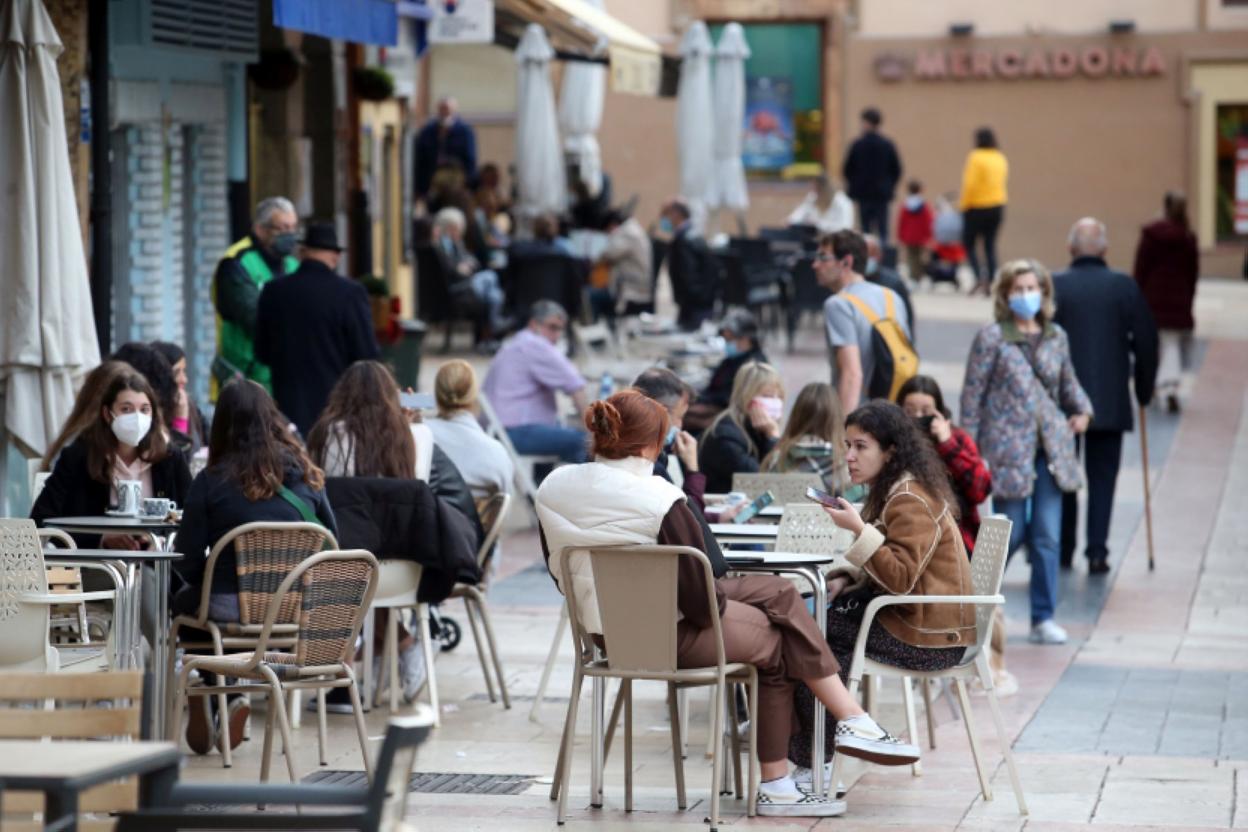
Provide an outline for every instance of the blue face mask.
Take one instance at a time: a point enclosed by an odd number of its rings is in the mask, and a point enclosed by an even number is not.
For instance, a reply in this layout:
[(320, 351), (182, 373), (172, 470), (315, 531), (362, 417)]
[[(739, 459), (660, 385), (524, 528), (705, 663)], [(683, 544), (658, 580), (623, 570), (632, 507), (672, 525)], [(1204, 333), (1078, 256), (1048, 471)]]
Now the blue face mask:
[(664, 448), (668, 448), (672, 447), (679, 432), (679, 428), (674, 425), (670, 425), (664, 440)]
[(1031, 320), (1036, 317), (1042, 305), (1042, 294), (1038, 291), (1026, 291), (1020, 294), (1011, 295), (1008, 301), (1009, 307), (1014, 314), (1023, 320)]
[(727, 341), (724, 350), (726, 358), (733, 358), (739, 356), (742, 352), (739, 346), (733, 341)]
[(673, 231), (673, 226), (670, 219), (666, 217), (662, 217), (659, 221), (659, 229), (665, 234), (671, 234)]

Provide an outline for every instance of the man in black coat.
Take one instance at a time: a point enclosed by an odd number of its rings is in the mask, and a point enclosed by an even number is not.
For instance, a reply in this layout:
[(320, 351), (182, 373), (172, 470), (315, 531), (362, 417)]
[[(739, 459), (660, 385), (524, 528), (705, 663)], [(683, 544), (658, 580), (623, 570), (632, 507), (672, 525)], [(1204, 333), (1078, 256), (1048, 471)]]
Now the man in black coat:
[(672, 233), (667, 255), (667, 267), (674, 297), (679, 307), (678, 324), (681, 330), (690, 331), (698, 329), (704, 321), (711, 317), (721, 282), (718, 263), (704, 239), (693, 231), (689, 206), (677, 198), (664, 205), (661, 216), (661, 224)]
[(851, 145), (844, 159), (842, 173), (850, 198), (857, 203), (861, 231), (877, 233), (883, 245), (887, 246), (889, 241), (888, 225), (889, 205), (902, 175), (902, 166), (894, 143), (878, 131), (883, 119), (876, 108), (867, 108), (861, 112), (862, 133)]
[(306, 437), (326, 405), (330, 393), (345, 369), (356, 361), (379, 358), (367, 293), (362, 285), (335, 273), (341, 252), (333, 224), (324, 223), (309, 224), (303, 243), (303, 259), (296, 272), (269, 282), (261, 293), (258, 307), (255, 345), (257, 358), (271, 368), (274, 396), (280, 409)]
[(462, 170), (466, 186), (475, 180), (477, 168), (476, 138), (472, 127), (459, 118), (457, 102), (453, 97), (445, 97), (438, 101), (436, 118), (430, 119), (417, 135), (414, 157), (415, 172), (414, 183), (415, 197), (420, 200), (427, 199), (437, 168), (448, 164)]
[[(1152, 315), (1133, 278), (1110, 269), (1104, 259), (1107, 248), (1106, 226), (1094, 218), (1083, 218), (1074, 225), (1068, 238), (1072, 262), (1067, 270), (1054, 276), (1056, 306), (1055, 322), (1066, 330), (1076, 375), (1092, 401), (1094, 413), (1090, 429), (1081, 437), (1088, 483), (1086, 550), (1091, 575), (1109, 572), (1107, 541), (1124, 431), (1133, 430), (1133, 410), (1127, 381), (1134, 376), (1135, 397), (1141, 407), (1152, 399), (1158, 362), (1158, 336)], [(1063, 567), (1069, 568), (1073, 562), (1078, 514), (1077, 494), (1067, 493), (1063, 500), (1061, 558)]]

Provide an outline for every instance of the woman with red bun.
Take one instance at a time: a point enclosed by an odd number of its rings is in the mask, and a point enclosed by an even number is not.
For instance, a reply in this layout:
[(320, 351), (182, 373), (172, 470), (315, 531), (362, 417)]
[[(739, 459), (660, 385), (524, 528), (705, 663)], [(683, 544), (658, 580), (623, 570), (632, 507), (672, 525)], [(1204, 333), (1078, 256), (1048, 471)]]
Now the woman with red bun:
[[(886, 764), (905, 765), (919, 758), (918, 748), (895, 740), (862, 710), (837, 676), (838, 665), (796, 589), (784, 579), (766, 576), (715, 579), (716, 609), (709, 608), (705, 575), (693, 558), (686, 558), (677, 571), (677, 600), (681, 617), (677, 633), (678, 662), (683, 668), (713, 665), (716, 656), (712, 615), (720, 618), (726, 660), (756, 665), (760, 679), (758, 740), (762, 779), (757, 800), (758, 814), (773, 816), (830, 816), (844, 813), (845, 803), (801, 791), (789, 774), (786, 757), (793, 724), (795, 687), (803, 681), (840, 723), (834, 735), (838, 751)], [(635, 390), (626, 390), (589, 406), (584, 421), (592, 436), (593, 462), (556, 468), (544, 481), (536, 498), (543, 549), (552, 575), (561, 580), (560, 558), (566, 549), (627, 544), (676, 545), (705, 550), (702, 532), (680, 489), (652, 474), (670, 424), (665, 407)], [(582, 625), (589, 633), (602, 633), (590, 560), (582, 556), (572, 561), (572, 586), (559, 589), (575, 591)], [(712, 558), (713, 571), (720, 576), (727, 570), (722, 559)]]

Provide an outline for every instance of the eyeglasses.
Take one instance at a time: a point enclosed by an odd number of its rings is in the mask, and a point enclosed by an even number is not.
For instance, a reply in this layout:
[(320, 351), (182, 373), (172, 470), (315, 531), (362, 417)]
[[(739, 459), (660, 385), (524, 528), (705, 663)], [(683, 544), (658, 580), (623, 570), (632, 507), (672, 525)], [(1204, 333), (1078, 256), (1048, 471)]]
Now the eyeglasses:
[(820, 262), (833, 262), (837, 260), (836, 256), (832, 253), (826, 252), (820, 252), (814, 256), (815, 261)]

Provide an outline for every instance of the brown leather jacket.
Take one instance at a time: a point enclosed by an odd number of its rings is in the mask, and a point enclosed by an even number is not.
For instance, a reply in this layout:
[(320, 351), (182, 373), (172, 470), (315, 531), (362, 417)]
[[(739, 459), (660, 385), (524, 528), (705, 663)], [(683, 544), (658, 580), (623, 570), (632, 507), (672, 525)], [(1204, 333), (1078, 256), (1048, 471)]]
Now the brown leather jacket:
[[(897, 595), (974, 595), (968, 559), (956, 521), (948, 506), (935, 498), (908, 474), (894, 486), (883, 509), (882, 517), (865, 527), (845, 556), (851, 563), (860, 568), (887, 593)], [(976, 637), (974, 606), (957, 604), (890, 605), (879, 612), (878, 619), (889, 633), (908, 644), (920, 647), (951, 647), (973, 645)]]

